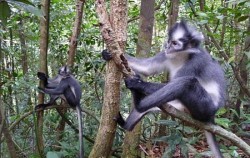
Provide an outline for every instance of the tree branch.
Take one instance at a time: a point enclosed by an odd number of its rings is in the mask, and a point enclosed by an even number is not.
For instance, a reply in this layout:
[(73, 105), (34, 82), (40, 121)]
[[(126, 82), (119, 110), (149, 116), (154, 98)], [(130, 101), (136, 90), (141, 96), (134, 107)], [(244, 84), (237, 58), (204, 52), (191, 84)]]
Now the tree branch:
[(250, 156), (250, 146), (246, 143), (243, 140), (233, 133), (228, 131), (217, 125), (205, 123), (199, 121), (192, 118), (187, 114), (178, 110), (171, 106), (163, 106), (165, 107), (161, 107), (161, 110), (166, 113), (187, 123), (191, 125), (210, 132), (220, 136), (230, 141), (235, 145), (241, 149), (249, 156)]
[(96, 3), (96, 9), (97, 15), (99, 19), (99, 24), (101, 33), (104, 40), (107, 46), (107, 50), (113, 50), (109, 52), (113, 53), (112, 54), (114, 61), (118, 67), (122, 72), (125, 77), (131, 76), (134, 74), (131, 69), (132, 68), (129, 68), (128, 64), (124, 56), (121, 48), (120, 47), (118, 41), (117, 43), (117, 38), (115, 33), (112, 28), (110, 23), (108, 14), (105, 8), (105, 5), (104, 0), (97, 0)]

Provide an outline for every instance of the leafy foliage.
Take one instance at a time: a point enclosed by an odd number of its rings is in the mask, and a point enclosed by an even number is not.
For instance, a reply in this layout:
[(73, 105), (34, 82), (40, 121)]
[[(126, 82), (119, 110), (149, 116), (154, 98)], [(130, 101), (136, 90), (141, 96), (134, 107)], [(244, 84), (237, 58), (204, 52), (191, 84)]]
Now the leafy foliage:
[[(23, 153), (28, 157), (37, 157), (33, 148), (36, 143), (34, 121), (35, 115), (24, 115), (32, 111), (37, 102), (37, 88), (38, 80), (36, 76), (39, 60), (39, 18), (43, 16), (39, 8), (39, 1), (17, 0), (5, 0), (0, 2), (0, 96), (6, 109), (7, 119), (13, 139), (20, 148), (19, 154)], [(250, 131), (249, 96), (240, 94), (240, 86), (235, 77), (235, 71), (231, 68), (236, 66), (237, 70), (243, 69), (237, 66), (245, 59), (246, 63), (244, 68), (248, 74), (247, 79), (249, 83), (250, 56), (249, 49), (244, 48), (246, 40), (250, 35), (248, 28), (250, 2), (246, 0), (230, 0), (223, 4), (217, 0), (212, 3), (208, 0), (202, 12), (199, 7), (199, 0), (185, 0), (180, 3), (180, 17), (187, 19), (200, 28), (206, 36), (205, 46), (214, 57), (219, 60), (225, 71), (228, 82), (228, 97), (227, 106), (219, 111), (217, 115), (216, 123), (237, 134), (242, 134), (242, 137), (248, 139), (246, 133)], [(84, 9), (84, 15), (81, 33), (78, 40), (78, 45), (73, 72), (81, 84), (83, 91), (81, 105), (86, 111), (84, 119), (85, 126), (84, 130), (86, 155), (90, 152), (98, 129), (102, 106), (104, 79), (104, 62), (101, 58), (100, 53), (105, 47), (101, 37), (95, 12), (94, 0), (86, 1)], [(175, 155), (178, 149), (183, 157), (188, 157), (190, 150), (190, 145), (198, 150), (206, 150), (204, 142), (198, 140), (204, 137), (198, 130), (180, 124), (179, 120), (159, 120), (158, 114), (150, 114), (144, 120), (141, 141), (148, 149), (156, 142), (164, 142), (165, 145), (161, 155), (168, 156)], [(69, 41), (72, 31), (75, 14), (75, 5), (73, 1), (65, 0), (66, 1), (53, 0), (51, 4), (48, 58), (49, 76), (54, 76), (59, 66), (66, 64)], [(74, 157), (78, 150), (78, 140), (77, 135), (73, 129), (67, 125), (63, 133), (63, 139), (58, 143), (56, 137), (56, 131), (61, 118), (54, 109), (46, 110), (44, 121), (45, 155), (52, 158), (63, 157)], [(169, 2), (163, 2), (155, 13), (155, 18), (152, 54), (159, 52), (165, 39)], [(140, 5), (138, 1), (130, 0), (128, 13), (129, 19), (127, 47), (126, 52), (130, 54), (134, 54), (136, 46), (138, 32)], [(120, 109), (126, 117), (129, 112), (131, 100), (130, 92), (122, 84), (122, 96)], [(243, 155), (241, 151), (231, 144), (222, 140), (224, 151), (234, 157), (239, 157)], [(122, 143), (124, 135), (124, 131), (118, 128), (114, 142), (114, 154), (119, 154)], [(158, 125), (167, 125), (167, 136), (157, 138), (156, 136), (159, 131)], [(77, 127), (77, 119), (73, 110), (68, 110), (67, 118)], [(210, 37), (215, 38), (228, 57), (226, 59)], [(8, 154), (6, 143), (1, 147), (0, 155)], [(25, 56), (22, 51), (21, 39), (22, 33), (25, 40)], [(235, 107), (236, 103), (240, 103), (240, 115)], [(28, 71), (24, 69), (23, 62), (28, 62)], [(211, 28), (212, 32), (206, 31), (205, 24)], [(160, 82), (160, 77), (149, 80)], [(202, 149), (197, 149), (197, 145), (203, 144)], [(239, 120), (233, 120), (238, 116)], [(157, 0), (157, 4), (161, 2)], [(15, 124), (20, 118), (21, 120)]]

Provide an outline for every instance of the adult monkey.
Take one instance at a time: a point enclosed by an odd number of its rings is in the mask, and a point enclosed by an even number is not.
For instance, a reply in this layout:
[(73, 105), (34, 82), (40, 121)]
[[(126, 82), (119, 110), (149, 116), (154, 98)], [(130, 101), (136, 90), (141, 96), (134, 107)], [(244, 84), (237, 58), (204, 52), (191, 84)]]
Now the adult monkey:
[(80, 158), (84, 158), (83, 141), (83, 137), (82, 139), (83, 134), (82, 129), (83, 129), (82, 116), (80, 104), (80, 100), (82, 95), (82, 91), (79, 83), (71, 73), (68, 66), (64, 66), (59, 69), (58, 74), (57, 76), (52, 79), (48, 78), (44, 73), (40, 72), (37, 73), (39, 79), (43, 80), (45, 84), (45, 88), (40, 88), (39, 86), (39, 90), (42, 92), (50, 95), (50, 100), (49, 102), (44, 104), (40, 104), (35, 107), (36, 110), (41, 108), (43, 109), (46, 107), (53, 105), (55, 102), (59, 97), (65, 100), (72, 108), (77, 110), (78, 124), (79, 131), (80, 149)]
[[(170, 82), (166, 84), (145, 82), (138, 77), (129, 78), (125, 79), (126, 86), (129, 88), (134, 96), (135, 107), (125, 121), (120, 114), (116, 117), (117, 123), (127, 130), (132, 130), (145, 114), (159, 107), (165, 106), (169, 104), (182, 111), (186, 110), (190, 113), (192, 117), (200, 121), (214, 123), (215, 112), (225, 103), (226, 90), (226, 82), (224, 78), (224, 73), (219, 64), (202, 48), (201, 44), (203, 40), (203, 35), (184, 21), (180, 22), (175, 24), (169, 31), (168, 36), (168, 40), (164, 45), (163, 51), (152, 57), (140, 59), (125, 55), (129, 65), (137, 74), (148, 76), (168, 71), (170, 74)], [(216, 142), (215, 135), (207, 131), (205, 131), (208, 143), (215, 157), (219, 158), (223, 157), (219, 149), (218, 143)], [(102, 55), (105, 60), (110, 60), (112, 57), (110, 53), (103, 50)]]

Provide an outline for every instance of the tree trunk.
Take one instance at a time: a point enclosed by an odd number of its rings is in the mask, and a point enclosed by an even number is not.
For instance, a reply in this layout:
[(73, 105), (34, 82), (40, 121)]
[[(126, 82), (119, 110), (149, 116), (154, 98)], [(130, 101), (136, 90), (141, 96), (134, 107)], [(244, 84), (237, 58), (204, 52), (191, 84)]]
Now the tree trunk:
[[(50, 0), (42, 0), (41, 3), (41, 9), (45, 15), (40, 20), (40, 66), (39, 71), (44, 73), (47, 74), (47, 53), (48, 47), (49, 29), (49, 16)], [(41, 111), (37, 112), (37, 124), (36, 129), (37, 143), (37, 147), (36, 149), (40, 156), (43, 157), (44, 157), (44, 151), (43, 130), (43, 115), (44, 113), (42, 109)], [(40, 104), (44, 102), (44, 95), (43, 93), (39, 93), (38, 98), (38, 104)], [(39, 85), (40, 87), (44, 87), (44, 85), (43, 81), (40, 81)]]
[(84, 7), (85, 0), (77, 0), (76, 5), (76, 16), (73, 29), (72, 32), (72, 34), (70, 42), (68, 56), (68, 60), (67, 65), (71, 67), (73, 66), (75, 54), (76, 52), (78, 39), (81, 29), (82, 20), (83, 12), (83, 5)]
[[(151, 50), (154, 21), (154, 8), (155, 0), (150, 0), (144, 1), (142, 0), (141, 2), (140, 17), (138, 41), (137, 42), (136, 55), (141, 57), (145, 57), (149, 54)], [(139, 153), (138, 147), (140, 142), (141, 128), (141, 122), (139, 122), (135, 127), (132, 132), (126, 132), (125, 139), (124, 137), (123, 150), (122, 157), (129, 157), (131, 158), (140, 156), (140, 151)]]
[(1, 120), (0, 125), (0, 139), (2, 135), (2, 133), (3, 133), (7, 146), (9, 152), (9, 156), (12, 158), (17, 158), (17, 154), (16, 152), (17, 150), (15, 149), (15, 145), (10, 134), (10, 130), (9, 132), (5, 117), (5, 109), (3, 103), (2, 105), (2, 101), (1, 99), (3, 98), (0, 98), (0, 122)]
[(19, 28), (18, 30), (19, 36), (21, 47), (21, 52), (22, 54), (21, 59), (22, 59), (21, 63), (23, 71), (23, 74), (26, 74), (28, 71), (28, 63), (27, 59), (28, 61), (27, 54), (27, 48), (25, 38), (23, 27), (23, 21), (21, 16), (19, 19)]
[[(116, 128), (116, 122), (112, 119), (119, 113), (120, 91), (120, 85), (121, 73), (119, 69), (113, 60), (112, 60), (107, 63), (106, 67), (106, 71), (104, 93), (104, 99), (101, 118), (99, 128), (95, 142), (94, 147), (93, 147), (89, 157), (91, 158), (104, 157), (109, 157), (112, 147), (113, 141), (115, 136)], [(109, 31), (109, 34), (104, 34), (102, 27), (100, 29), (108, 49), (112, 54), (118, 50), (119, 50), (119, 53), (123, 52), (125, 47), (126, 38), (127, 38), (126, 34), (127, 26), (127, 0), (111, 0), (111, 12), (110, 17), (108, 20), (108, 16), (106, 12), (104, 0), (100, 0), (96, 2), (96, 8), (98, 16), (100, 21), (101, 27), (112, 26), (113, 30)], [(105, 24), (102, 20), (101, 14), (105, 14)], [(105, 35), (110, 36), (111, 34), (111, 38), (107, 38)], [(113, 20), (109, 23), (109, 19)]]
[[(241, 52), (241, 44), (237, 44), (235, 47), (235, 59), (238, 66), (239, 75), (240, 75), (243, 81), (243, 84), (247, 86), (248, 75), (247, 68), (247, 64), (248, 60), (247, 55), (243, 52)], [(238, 96), (235, 107), (235, 111), (239, 114), (234, 116), (234, 120), (237, 122), (239, 122), (240, 112), (240, 108), (242, 103), (242, 99), (245, 97), (245, 94), (242, 88), (240, 87), (239, 93)], [(247, 36), (245, 40), (245, 45), (243, 50), (247, 52), (248, 51), (250, 50), (250, 36)], [(250, 19), (249, 17), (249, 21), (247, 29), (248, 33), (250, 30)], [(237, 23), (235, 21), (236, 25), (237, 27)], [(236, 128), (235, 130), (237, 130)]]

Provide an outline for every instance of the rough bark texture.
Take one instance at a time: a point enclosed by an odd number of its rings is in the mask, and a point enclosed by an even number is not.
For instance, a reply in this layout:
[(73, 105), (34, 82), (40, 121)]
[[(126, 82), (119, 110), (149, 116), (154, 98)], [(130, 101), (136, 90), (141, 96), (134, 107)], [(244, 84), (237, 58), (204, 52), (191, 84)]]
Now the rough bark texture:
[(13, 158), (17, 158), (17, 154), (16, 152), (17, 150), (15, 149), (15, 145), (13, 141), (9, 130), (8, 131), (8, 127), (6, 123), (7, 122), (4, 122), (3, 127), (3, 134), (5, 138), (6, 143), (8, 148), (10, 157)]
[(170, 11), (169, 10), (168, 21), (168, 29), (170, 29), (176, 22), (178, 17), (179, 9), (179, 0), (171, 0)]
[[(139, 30), (137, 45), (136, 51), (136, 55), (140, 57), (145, 57), (149, 54), (151, 50), (154, 21), (154, 10), (155, 0), (150, 0), (144, 1), (142, 0), (141, 3), (140, 15)], [(139, 156), (140, 156), (140, 152), (138, 148), (140, 142), (141, 128), (141, 122), (139, 122), (135, 127), (132, 132), (126, 132), (125, 139), (124, 137), (123, 150), (122, 157), (126, 157), (135, 158)]]
[[(113, 119), (118, 113), (119, 109), (120, 95), (120, 85), (121, 73), (119, 69), (113, 60), (108, 62), (106, 66), (106, 71), (104, 93), (104, 99), (101, 118), (99, 128), (93, 149), (92, 150), (89, 157), (91, 158), (102, 157), (109, 157), (112, 147), (113, 141), (115, 136), (116, 128), (116, 123)], [(114, 56), (114, 58), (119, 59), (122, 63), (121, 57), (125, 47), (126, 35), (127, 23), (126, 25), (127, 19), (127, 4), (126, 0), (111, 0), (111, 11), (110, 18), (113, 21), (109, 21), (108, 15), (105, 8), (105, 4), (104, 0), (96, 0), (96, 9), (99, 19), (101, 32), (108, 49)], [(112, 27), (110, 26), (112, 22)]]
[[(48, 41), (49, 33), (48, 35), (49, 27), (49, 16), (50, 0), (42, 0), (41, 4), (41, 8), (43, 12), (45, 15), (40, 20), (40, 69), (39, 71), (47, 74), (47, 55), (48, 45)], [(38, 113), (37, 111), (37, 125), (36, 127), (37, 145), (36, 149), (41, 157), (44, 157), (44, 151), (43, 153), (44, 148), (44, 144), (42, 134), (43, 136), (43, 116), (44, 112), (43, 111), (39, 111)], [(39, 93), (38, 98), (38, 104), (40, 104), (44, 102), (44, 95), (43, 93)], [(41, 80), (39, 84), (40, 87), (44, 87), (44, 84)]]
[(138, 38), (136, 52), (138, 56), (146, 56), (150, 53), (151, 49), (152, 41), (153, 28), (154, 24), (154, 8), (155, 0), (148, 0), (146, 1), (141, 1), (140, 18), (139, 28), (140, 28), (138, 36)]
[(0, 99), (0, 138), (2, 137), (2, 133), (3, 133), (7, 146), (9, 152), (9, 156), (12, 158), (16, 158), (17, 156), (17, 155), (14, 143), (10, 134), (10, 130), (8, 130), (8, 127), (6, 123), (5, 114), (5, 109), (2, 103), (1, 97)]
[(25, 39), (25, 36), (23, 28), (23, 22), (21, 17), (19, 20), (19, 29), (18, 29), (20, 41), (21, 47), (22, 56), (21, 59), (22, 57), (21, 65), (22, 63), (23, 74), (26, 74), (28, 71), (28, 62), (27, 51), (27, 47)]
[(73, 30), (70, 42), (68, 56), (68, 61), (67, 63), (69, 67), (73, 66), (74, 60), (75, 55), (77, 46), (78, 39), (81, 29), (82, 20), (83, 12), (83, 8), (85, 1), (86, 0), (77, 0), (76, 5), (76, 18), (74, 24)]

